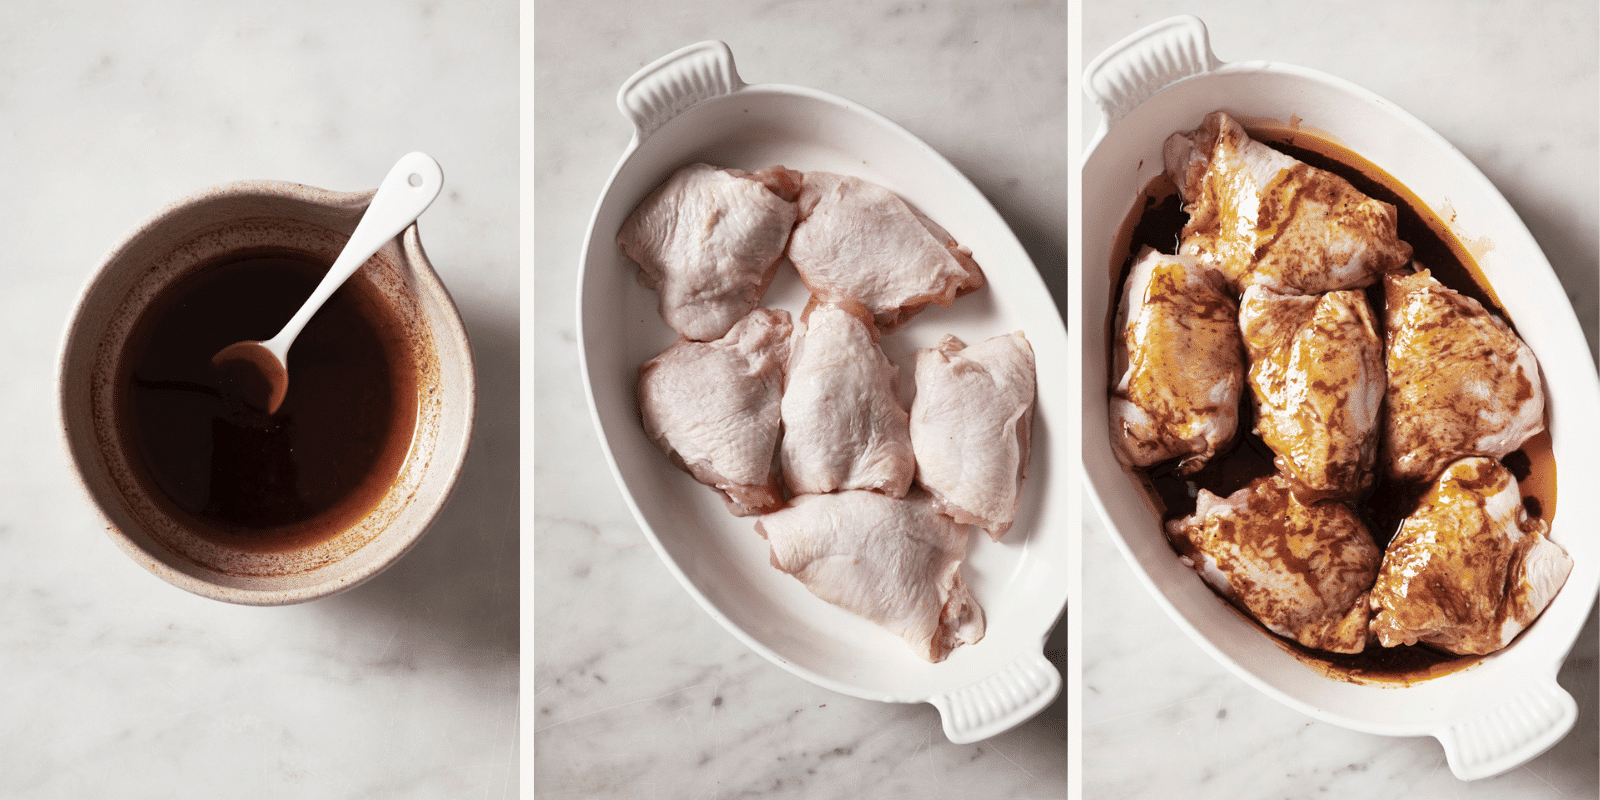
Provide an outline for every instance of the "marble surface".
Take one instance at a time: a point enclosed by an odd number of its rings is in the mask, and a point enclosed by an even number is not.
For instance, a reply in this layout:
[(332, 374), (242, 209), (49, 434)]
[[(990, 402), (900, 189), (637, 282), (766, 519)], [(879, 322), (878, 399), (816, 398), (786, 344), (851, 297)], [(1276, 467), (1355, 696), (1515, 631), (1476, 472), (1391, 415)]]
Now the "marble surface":
[[(1085, 62), (1128, 33), (1171, 15), (1193, 12), (1207, 22), (1214, 52), (1224, 61), (1260, 59), (1298, 64), (1343, 77), (1374, 91), (1414, 114), (1460, 148), (1497, 186), (1522, 216), (1555, 267), (1595, 348), (1597, 257), (1597, 99), (1597, 5), (1592, 2), (1525, 4), (1429, 2), (1335, 2), (1310, 5), (1256, 2), (1085, 2), (1082, 32)], [(1083, 789), (1085, 798), (1385, 797), (1518, 798), (1595, 797), (1600, 788), (1595, 619), (1592, 614), (1558, 678), (1580, 705), (1577, 726), (1564, 740), (1536, 760), (1496, 778), (1465, 784), (1450, 775), (1441, 747), (1433, 738), (1397, 739), (1365, 735), (1315, 721), (1260, 694), (1213, 661), (1171, 622), (1141, 586), (1092, 513), (1086, 521), (1083, 560)], [(1099, 120), (1096, 112), (1085, 112), (1086, 130)]]
[[(518, 795), (518, 349), (518, 7), (510, 0), (488, 3), (385, 2), (230, 4), (169, 0), (141, 2), (9, 2), (0, 31), (0, 104), (8, 190), (0, 198), (7, 252), (0, 264), (0, 331), (4, 376), (0, 384), (0, 577), (0, 797), (104, 797), (513, 797)], [(417, 547), (383, 575), (343, 595), (285, 609), (236, 607), (192, 596), (146, 573), (111, 543), (72, 477), (60, 440), (53, 387), (58, 347), (74, 299), (99, 260), (130, 228), (170, 200), (214, 184), (249, 178), (283, 179), (339, 190), (371, 189), (401, 153), (426, 150), (445, 167), (446, 192), (419, 222), (424, 244), (460, 309), (475, 348), (480, 382), (478, 429), (453, 503)]]
[[(616, 110), (616, 90), (637, 68), (679, 47), (713, 37), (729, 43), (745, 81), (800, 84), (843, 96), (883, 114), (928, 142), (968, 175), (1010, 223), (1040, 269), (1065, 281), (1067, 179), (1075, 161), (1066, 153), (1069, 51), (1066, 6), (1060, 3), (758, 3), (700, 2), (538, 3), (535, 38), (535, 373), (534, 672), (524, 686), (524, 732), (533, 736), (533, 781), (540, 798), (930, 798), (934, 797), (1061, 798), (1069, 793), (1065, 695), (1041, 715), (1011, 732), (972, 746), (948, 743), (932, 706), (871, 703), (819, 688), (752, 653), (696, 605), (664, 566), (633, 519), (603, 460), (581, 389), (575, 323), (577, 265), (589, 214), (633, 131)], [(1065, 625), (1058, 625), (1046, 648), (1058, 665), (1065, 664)]]
[[(1147, 23), (1178, 13), (1202, 13), (1220, 58), (1285, 60), (1341, 75), (1390, 98), (1454, 141), (1507, 194), (1555, 265), (1595, 349), (1597, 258), (1596, 4), (1544, 4), (1536, 15), (1515, 4), (1332, 2), (1308, 12), (1293, 4), (1083, 2), (1082, 48), (1075, 51), (1065, 3), (1016, 3), (971, 9), (963, 3), (698, 3), (537, 4), (534, 46), (533, 412), (533, 668), (523, 687), (524, 726), (532, 738), (532, 783), (541, 797), (1065, 797), (1082, 781), (1082, 796), (1095, 798), (1280, 796), (1535, 797), (1595, 796), (1597, 782), (1596, 625), (1591, 618), (1560, 676), (1582, 708), (1577, 728), (1546, 755), (1503, 777), (1466, 785), (1451, 777), (1436, 741), (1368, 736), (1317, 722), (1260, 695), (1205, 656), (1146, 596), (1096, 520), (1086, 520), (1083, 543), (1082, 774), (1069, 774), (1066, 695), (1029, 724), (977, 745), (946, 742), (933, 708), (864, 702), (810, 685), (748, 651), (689, 598), (651, 549), (606, 469), (581, 391), (575, 321), (577, 263), (588, 214), (632, 131), (614, 107), (616, 89), (634, 70), (679, 46), (713, 37), (730, 43), (746, 81), (810, 85), (857, 101), (906, 126), (965, 170), (1011, 223), (1063, 303), (1067, 180), (1077, 157), (1067, 150), (1069, 67)], [(1064, 666), (1068, 635), (1062, 623), (1046, 643), (1051, 659)]]

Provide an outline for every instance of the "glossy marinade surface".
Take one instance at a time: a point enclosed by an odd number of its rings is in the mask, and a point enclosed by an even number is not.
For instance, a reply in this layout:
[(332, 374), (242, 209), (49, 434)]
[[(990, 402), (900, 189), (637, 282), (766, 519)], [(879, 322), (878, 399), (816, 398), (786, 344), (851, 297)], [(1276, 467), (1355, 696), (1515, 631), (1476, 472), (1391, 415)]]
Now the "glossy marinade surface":
[(416, 418), (416, 380), (403, 335), (375, 289), (358, 277), (346, 282), (307, 324), (289, 352), (289, 389), (279, 412), (270, 415), (242, 401), (209, 360), (218, 350), (236, 341), (271, 338), (311, 293), (327, 266), (289, 253), (240, 254), (196, 269), (163, 291), (141, 316), (127, 345), (118, 397), (119, 428), (150, 495), (196, 533), (219, 544), (255, 551), (276, 551), (312, 545), (355, 523), (382, 499), (408, 453)]

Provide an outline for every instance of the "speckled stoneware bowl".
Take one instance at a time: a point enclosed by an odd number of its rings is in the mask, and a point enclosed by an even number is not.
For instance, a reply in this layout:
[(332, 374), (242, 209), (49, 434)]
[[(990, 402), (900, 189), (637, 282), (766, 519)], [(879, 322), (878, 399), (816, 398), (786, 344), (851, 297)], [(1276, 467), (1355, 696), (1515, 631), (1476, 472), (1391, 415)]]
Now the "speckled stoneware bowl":
[(415, 223), (379, 250), (350, 280), (370, 283), (395, 313), (410, 344), (418, 375), (418, 417), (411, 448), (390, 491), (365, 517), (321, 544), (282, 553), (256, 553), (217, 545), (184, 528), (146, 489), (119, 438), (113, 394), (127, 338), (144, 307), (167, 286), (202, 265), (229, 254), (265, 250), (296, 253), (331, 264), (364, 213), (373, 192), (338, 193), (285, 182), (247, 180), (206, 190), (172, 203), (135, 228), (102, 261), (79, 298), (64, 337), (58, 375), (58, 394), (65, 444), (86, 493), (102, 515), (111, 538), (139, 564), (170, 583), (202, 596), (240, 604), (279, 605), (306, 601), (351, 588), (386, 568), (417, 542), (446, 503), (465, 458), (474, 417), (475, 385), (470, 346), (457, 310), (424, 253)]

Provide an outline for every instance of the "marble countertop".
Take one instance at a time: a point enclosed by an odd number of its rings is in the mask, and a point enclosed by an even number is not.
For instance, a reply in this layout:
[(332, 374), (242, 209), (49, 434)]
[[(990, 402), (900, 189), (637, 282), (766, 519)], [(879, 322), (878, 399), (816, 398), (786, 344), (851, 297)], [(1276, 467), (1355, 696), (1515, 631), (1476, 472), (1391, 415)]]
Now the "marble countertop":
[[(1075, 161), (1066, 151), (1069, 49), (1066, 6), (1060, 3), (752, 3), (691, 1), (675, 3), (538, 3), (535, 39), (535, 376), (534, 673), (524, 685), (524, 730), (534, 738), (534, 784), (544, 800), (600, 797), (983, 798), (1066, 798), (1069, 786), (1065, 698), (1016, 730), (973, 746), (948, 743), (932, 706), (872, 703), (816, 687), (753, 653), (705, 613), (677, 583), (633, 520), (607, 468), (583, 398), (575, 337), (576, 274), (587, 218), (633, 131), (615, 107), (618, 86), (643, 65), (684, 45), (715, 38), (730, 45), (743, 80), (801, 85), (836, 94), (883, 114), (926, 141), (971, 178), (1011, 224), (1040, 270), (1066, 278), (1066, 182)], [(1065, 624), (1046, 646), (1064, 664)]]
[[(1202, 12), (1180, 3), (1082, 2), (1083, 31), (1070, 31), (1068, 3), (995, 4), (889, 2), (748, 4), (693, 0), (679, 3), (536, 4), (534, 92), (533, 544), (534, 664), (523, 685), (523, 724), (533, 740), (533, 783), (541, 797), (1066, 797), (1080, 780), (1084, 797), (1594, 796), (1597, 780), (1595, 625), (1592, 618), (1560, 676), (1583, 710), (1576, 730), (1543, 757), (1499, 779), (1464, 785), (1450, 776), (1436, 741), (1372, 737), (1317, 722), (1262, 696), (1202, 654), (1141, 589), (1096, 519), (1084, 521), (1080, 775), (1068, 771), (1068, 695), (1016, 730), (971, 746), (948, 743), (932, 707), (862, 701), (811, 685), (752, 653), (696, 605), (654, 553), (610, 477), (581, 392), (575, 314), (578, 259), (588, 215), (632, 132), (615, 107), (616, 88), (639, 67), (683, 45), (714, 37), (730, 44), (745, 81), (806, 85), (858, 101), (912, 130), (969, 175), (1010, 223), (1064, 305), (1068, 177), (1078, 161), (1068, 149), (1069, 68), (1144, 25), (1177, 13), (1203, 13), (1219, 58), (1284, 60), (1341, 75), (1396, 101), (1456, 143), (1506, 193), (1556, 265), (1595, 347), (1597, 22), (1592, 2), (1543, 6), (1537, 20), (1509, 5), (1327, 3), (1308, 16), (1290, 4), (1210, 2)], [(1068, 636), (1064, 621), (1045, 643), (1048, 656), (1064, 669)]]
[[(1524, 219), (1559, 274), (1595, 348), (1600, 174), (1597, 170), (1597, 57), (1600, 29), (1593, 2), (1526, 4), (1338, 2), (1307, 5), (1260, 2), (1086, 2), (1082, 30), (1085, 60), (1147, 24), (1184, 12), (1199, 15), (1208, 25), (1213, 50), (1222, 61), (1265, 60), (1297, 64), (1349, 79), (1406, 109), (1455, 144), (1498, 187)], [(1085, 798), (1389, 797), (1518, 798), (1594, 797), (1600, 790), (1596, 624), (1593, 613), (1558, 676), (1581, 709), (1574, 731), (1546, 754), (1500, 777), (1467, 784), (1450, 774), (1441, 746), (1433, 738), (1397, 739), (1361, 734), (1316, 721), (1261, 694), (1213, 661), (1174, 624), (1140, 585), (1094, 514), (1085, 520), (1083, 555), (1083, 785)], [(1097, 112), (1085, 111), (1085, 126), (1098, 122)]]
[[(28, 0), (8, 5), (0, 31), (0, 107), (8, 189), (0, 200), (8, 252), (1, 261), (0, 324), (5, 374), (0, 387), (0, 579), (0, 797), (514, 797), (519, 793), (517, 712), (519, 634), (518, 579), (518, 8), (515, 3), (348, 2), (204, 3), (186, 0), (62, 3)], [(454, 502), (420, 544), (390, 570), (346, 594), (284, 609), (236, 607), (192, 596), (143, 571), (111, 542), (71, 476), (60, 438), (53, 386), (61, 336), (74, 300), (102, 256), (133, 226), (171, 200), (212, 185), (249, 178), (275, 178), (343, 191), (373, 188), (398, 156), (416, 148), (434, 155), (446, 171), (445, 193), (418, 223), (430, 257), (460, 307), (480, 369), (478, 427)]]

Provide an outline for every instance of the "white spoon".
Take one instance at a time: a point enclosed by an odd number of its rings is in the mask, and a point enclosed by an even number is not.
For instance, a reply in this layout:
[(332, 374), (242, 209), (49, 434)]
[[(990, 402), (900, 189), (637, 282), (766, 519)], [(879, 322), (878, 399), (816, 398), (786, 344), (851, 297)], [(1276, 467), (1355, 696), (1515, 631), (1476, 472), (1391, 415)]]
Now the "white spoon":
[(225, 347), (212, 358), (213, 367), (228, 370), (247, 402), (274, 414), (282, 404), (288, 388), (287, 354), (295, 339), (309, 320), (335, 290), (387, 242), (411, 225), (434, 201), (442, 187), (442, 169), (432, 158), (422, 152), (412, 152), (402, 157), (387, 174), (340, 254), (309, 298), (276, 336), (266, 341), (243, 341)]

